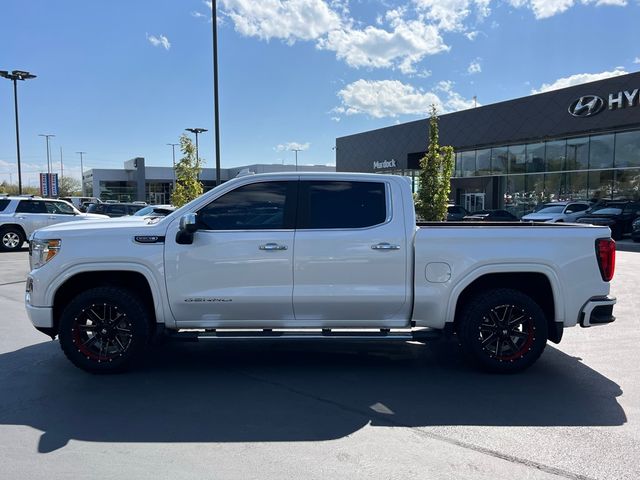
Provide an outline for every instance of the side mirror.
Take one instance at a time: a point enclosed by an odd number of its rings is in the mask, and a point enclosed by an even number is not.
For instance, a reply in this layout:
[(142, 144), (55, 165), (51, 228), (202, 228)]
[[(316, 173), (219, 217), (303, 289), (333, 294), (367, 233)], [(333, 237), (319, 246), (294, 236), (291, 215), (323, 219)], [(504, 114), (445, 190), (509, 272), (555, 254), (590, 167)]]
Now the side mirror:
[(181, 244), (192, 244), (194, 235), (198, 228), (197, 225), (197, 217), (195, 213), (190, 213), (183, 215), (180, 219), (179, 230), (176, 235), (176, 243)]

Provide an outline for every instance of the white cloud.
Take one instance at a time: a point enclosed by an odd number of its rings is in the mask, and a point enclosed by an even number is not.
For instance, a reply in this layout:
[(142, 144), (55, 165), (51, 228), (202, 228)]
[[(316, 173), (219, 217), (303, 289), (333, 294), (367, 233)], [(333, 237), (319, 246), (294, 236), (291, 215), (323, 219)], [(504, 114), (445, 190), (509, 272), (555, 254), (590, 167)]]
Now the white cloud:
[(465, 36), (468, 40), (473, 41), (476, 39), (480, 32), (478, 31), (473, 31), (465, 33)]
[(439, 95), (433, 91), (424, 91), (396, 80), (369, 81), (361, 79), (348, 85), (337, 93), (342, 103), (332, 111), (337, 114), (344, 114), (348, 115), (365, 114), (375, 118), (394, 117), (401, 115), (414, 115), (427, 116), (432, 104), (435, 105), (440, 113), (444, 113), (473, 107), (473, 100), (465, 100), (461, 95), (453, 91), (453, 82), (440, 82), (436, 88), (443, 95)]
[(166, 50), (170, 50), (171, 45), (167, 37), (163, 35), (158, 36), (146, 34), (147, 39), (154, 47), (161, 46)]
[(308, 142), (303, 144), (296, 142), (287, 142), (289, 143), (280, 144), (273, 148), (276, 152), (289, 151), (297, 150), (304, 151), (309, 149), (310, 145)]
[(419, 12), (423, 12), (427, 20), (434, 22), (441, 29), (447, 31), (465, 31), (465, 27), (464, 22), (474, 10), (478, 19), (481, 20), (487, 17), (490, 13), (489, 5), (491, 0), (413, 0)]
[(398, 68), (404, 73), (411, 73), (415, 71), (414, 65), (428, 55), (432, 55), (449, 50), (435, 26), (426, 24), (418, 20), (406, 21), (399, 17), (391, 17), (391, 31), (373, 26), (368, 26), (363, 29), (346, 28), (329, 32), (326, 38), (320, 39), (317, 48), (335, 51), (338, 58), (344, 60), (350, 67)]
[[(509, 0), (507, 1), (515, 8), (527, 7), (533, 11), (536, 18), (541, 19), (547, 18), (562, 13), (575, 5), (578, 0)], [(593, 4), (597, 6), (627, 6), (627, 0), (579, 0), (582, 4), (586, 5)]]
[(472, 61), (468, 67), (467, 72), (469, 75), (474, 74), (481, 73), (482, 69), (478, 59), (477, 59), (473, 61)]
[(546, 92), (576, 85), (595, 81), (626, 74), (628, 73), (621, 67), (617, 67), (612, 71), (607, 71), (599, 73), (585, 73), (577, 74), (566, 77), (560, 78), (549, 84), (544, 84), (538, 89), (532, 89), (531, 93), (533, 94)]
[(245, 36), (257, 37), (264, 40), (281, 39), (292, 45), (296, 40), (315, 40), (330, 31), (339, 27), (341, 23), (340, 16), (335, 12), (322, 0), (262, 0), (258, 2), (251, 0), (222, 0), (224, 14), (231, 18), (235, 26), (236, 31)]
[(635, 59), (633, 61), (634, 64), (640, 64), (640, 57), (635, 57)]

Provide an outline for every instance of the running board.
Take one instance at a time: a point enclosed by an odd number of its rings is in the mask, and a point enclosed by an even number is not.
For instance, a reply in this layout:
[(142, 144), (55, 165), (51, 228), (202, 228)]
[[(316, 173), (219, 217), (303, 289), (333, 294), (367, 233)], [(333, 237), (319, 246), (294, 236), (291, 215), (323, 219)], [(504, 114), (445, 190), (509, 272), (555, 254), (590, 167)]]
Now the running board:
[(387, 341), (424, 341), (436, 339), (442, 337), (442, 331), (431, 329), (420, 329), (409, 331), (391, 331), (384, 329), (377, 331), (348, 331), (340, 330), (336, 331), (325, 329), (321, 331), (284, 331), (267, 329), (246, 331), (240, 330), (228, 330), (208, 329), (195, 331), (196, 330), (181, 331), (167, 334), (166, 338), (171, 340), (191, 342), (206, 341), (219, 341), (228, 340), (232, 341), (257, 340), (281, 340), (285, 341), (312, 340), (340, 340), (355, 341), (364, 340)]

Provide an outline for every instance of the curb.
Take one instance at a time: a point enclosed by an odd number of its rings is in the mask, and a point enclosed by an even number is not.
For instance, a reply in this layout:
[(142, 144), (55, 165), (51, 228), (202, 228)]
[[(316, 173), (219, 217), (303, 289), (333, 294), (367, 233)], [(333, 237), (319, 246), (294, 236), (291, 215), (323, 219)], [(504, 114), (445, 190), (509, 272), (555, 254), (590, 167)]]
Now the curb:
[(616, 251), (636, 252), (640, 253), (640, 243), (636, 243), (631, 240), (624, 240), (616, 242)]

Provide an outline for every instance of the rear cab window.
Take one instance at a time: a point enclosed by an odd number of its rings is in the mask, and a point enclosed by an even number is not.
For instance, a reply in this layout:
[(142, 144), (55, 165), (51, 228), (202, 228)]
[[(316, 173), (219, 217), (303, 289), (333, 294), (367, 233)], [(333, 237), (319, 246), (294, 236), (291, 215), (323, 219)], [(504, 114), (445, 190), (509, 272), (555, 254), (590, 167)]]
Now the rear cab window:
[(354, 229), (371, 227), (385, 223), (388, 217), (386, 186), (384, 182), (356, 181), (300, 181), (297, 229)]

